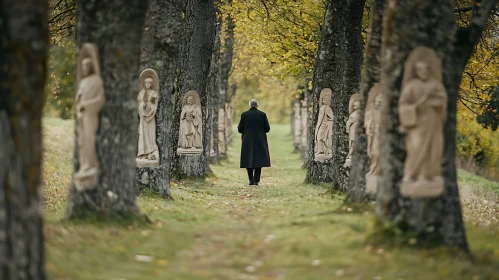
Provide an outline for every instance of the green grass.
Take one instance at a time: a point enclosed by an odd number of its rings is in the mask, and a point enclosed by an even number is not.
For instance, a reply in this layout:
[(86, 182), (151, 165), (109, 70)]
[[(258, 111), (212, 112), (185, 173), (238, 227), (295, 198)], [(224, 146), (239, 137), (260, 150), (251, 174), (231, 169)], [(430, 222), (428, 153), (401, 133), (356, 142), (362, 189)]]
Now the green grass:
[[(229, 160), (211, 166), (216, 176), (205, 181), (179, 182), (171, 184), (174, 201), (167, 201), (150, 192), (141, 194), (138, 200), (141, 209), (154, 223), (148, 224), (130, 221), (108, 221), (68, 222), (60, 221), (71, 173), (72, 137), (72, 122), (46, 119), (44, 123), (46, 130), (45, 182), (44, 195), (57, 197), (46, 197), (46, 224), (47, 266), (51, 279), (445, 279), (499, 279), (499, 227), (497, 223), (477, 223), (470, 220), (467, 227), (470, 245), (476, 259), (471, 261), (463, 256), (442, 249), (424, 250), (413, 248), (383, 248), (370, 246), (365, 240), (372, 218), (368, 206), (365, 211), (353, 211), (342, 206), (343, 196), (329, 196), (324, 187), (302, 184), (305, 174), (298, 154), (294, 152), (288, 125), (273, 125), (269, 138), (273, 168), (263, 169), (261, 186), (257, 188), (246, 186), (246, 171), (238, 168), (239, 150), (239, 138), (234, 134), (234, 145), (228, 150)], [(470, 192), (475, 196), (483, 181), (477, 178), (478, 182), (471, 182)], [(153, 257), (152, 262), (138, 262), (135, 255), (144, 255)], [(57, 147), (69, 147), (59, 152)]]

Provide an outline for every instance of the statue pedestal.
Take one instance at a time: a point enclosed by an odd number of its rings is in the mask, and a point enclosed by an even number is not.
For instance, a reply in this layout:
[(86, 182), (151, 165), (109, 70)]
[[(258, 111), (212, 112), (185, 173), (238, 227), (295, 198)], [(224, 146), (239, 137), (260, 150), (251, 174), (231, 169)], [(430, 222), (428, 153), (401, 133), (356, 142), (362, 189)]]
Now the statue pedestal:
[(315, 161), (323, 163), (327, 161), (332, 158), (332, 155), (320, 154), (315, 154)]
[(74, 179), (75, 186), (77, 190), (81, 191), (94, 189), (97, 186), (98, 182), (99, 172), (97, 168), (91, 168), (93, 169), (84, 170), (80, 170), (75, 174)]
[(434, 178), (430, 181), (423, 180), (413, 181), (403, 181), (401, 187), (400, 191), (403, 196), (418, 198), (433, 197), (437, 197), (442, 195), (444, 191), (444, 186), (445, 186), (443, 177), (439, 176)]
[(156, 150), (154, 153), (154, 155), (156, 159), (154, 160), (146, 159), (136, 158), (136, 166), (139, 167), (154, 167), (159, 166), (159, 152)]
[(366, 182), (365, 192), (369, 194), (376, 194), (377, 192), (377, 182), (378, 176), (376, 175), (369, 175), (369, 174), (365, 176)]

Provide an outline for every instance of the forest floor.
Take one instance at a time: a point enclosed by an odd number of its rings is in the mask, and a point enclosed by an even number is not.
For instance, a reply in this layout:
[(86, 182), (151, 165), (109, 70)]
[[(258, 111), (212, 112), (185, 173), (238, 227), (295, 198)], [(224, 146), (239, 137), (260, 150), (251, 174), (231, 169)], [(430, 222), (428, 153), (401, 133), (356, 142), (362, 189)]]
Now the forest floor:
[(44, 184), (44, 195), (46, 218), (45, 233), (49, 279), (244, 279), (473, 279), (499, 279), (499, 184), (460, 171), (460, 182), (468, 239), (475, 260), (442, 248), (425, 250), (409, 247), (372, 246), (366, 242), (372, 220), (372, 203), (362, 210), (343, 204), (343, 195), (328, 195), (326, 187), (303, 184), (305, 173), (298, 153), (293, 152), (289, 125), (273, 125), (269, 137), (272, 167), (263, 170), (262, 181), (259, 187), (246, 186), (246, 171), (238, 168), (240, 138), (235, 134), (233, 143), (228, 152), (228, 159), (220, 164), (211, 166), (215, 176), (204, 181), (185, 181), (170, 184), (174, 201), (165, 200), (151, 192), (141, 193), (138, 199), (141, 211), (153, 221), (151, 225), (138, 221), (62, 221), (72, 165), (73, 122), (46, 118), (44, 122), (45, 139)]

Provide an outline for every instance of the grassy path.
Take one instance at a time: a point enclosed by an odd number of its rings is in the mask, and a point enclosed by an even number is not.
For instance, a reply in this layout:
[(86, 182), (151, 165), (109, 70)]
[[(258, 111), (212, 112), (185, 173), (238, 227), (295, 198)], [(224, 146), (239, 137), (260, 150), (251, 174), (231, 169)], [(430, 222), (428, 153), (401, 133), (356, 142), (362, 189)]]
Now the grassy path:
[[(261, 186), (255, 188), (246, 185), (246, 171), (239, 168), (239, 137), (234, 134), (234, 143), (229, 152), (229, 160), (211, 167), (217, 177), (208, 179), (204, 182), (194, 181), (172, 184), (172, 191), (175, 201), (166, 201), (151, 193), (140, 194), (139, 201), (141, 209), (153, 222), (152, 226), (134, 222), (60, 222), (63, 204), (56, 199), (48, 199), (46, 235), (48, 270), (52, 279), (345, 279), (499, 279), (499, 228), (470, 226), (468, 230), (470, 243), (477, 259), (474, 263), (439, 249), (429, 251), (423, 250), (374, 247), (366, 244), (365, 239), (371, 219), (370, 212), (357, 213), (342, 205), (343, 196), (331, 197), (325, 194), (325, 187), (302, 184), (305, 174), (298, 154), (293, 153), (289, 125), (274, 125), (269, 136), (272, 164), (272, 168), (263, 170)], [(53, 158), (54, 165), (67, 163), (68, 158)]]

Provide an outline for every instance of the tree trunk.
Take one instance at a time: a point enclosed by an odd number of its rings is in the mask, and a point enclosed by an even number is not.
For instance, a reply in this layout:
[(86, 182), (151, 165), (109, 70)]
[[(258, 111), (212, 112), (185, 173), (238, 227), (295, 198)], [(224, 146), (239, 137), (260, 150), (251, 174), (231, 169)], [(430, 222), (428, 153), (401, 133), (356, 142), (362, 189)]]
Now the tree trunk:
[(220, 16), (217, 16), (216, 23), (216, 30), (214, 43), (211, 61), (209, 78), (208, 91), (208, 102), (212, 112), (211, 125), (211, 139), (214, 141), (210, 141), (211, 146), (210, 157), (212, 163), (219, 163), (219, 158), (220, 154), (219, 147), (219, 141), (220, 141), (218, 133), (219, 117), (219, 112), (220, 104), (223, 103), (223, 99), (220, 94), (220, 77), (219, 73), (220, 69), (220, 54), (221, 42), (222, 20)]
[(301, 123), (300, 128), (301, 132), (300, 133), (301, 138), (300, 143), (300, 150), (301, 156), (303, 163), (303, 167), (306, 168), (309, 161), (309, 143), (308, 141), (309, 137), (308, 135), (310, 130), (309, 126), (310, 120), (310, 113), (309, 113), (311, 106), (310, 102), (311, 98), (311, 92), (308, 87), (309, 79), (305, 79), (304, 85), (304, 89), (302, 95), (302, 100), (300, 116)]
[[(360, 69), (362, 46), (360, 36), (364, 1), (344, 0), (333, 1), (331, 0), (326, 7), (325, 19), (321, 34), (314, 72), (313, 83), (313, 111), (310, 125), (311, 129), (309, 137), (309, 158), (306, 182), (332, 182), (334, 189), (345, 190), (347, 181), (347, 170), (343, 167), (348, 151), (348, 136), (346, 132), (346, 121), (348, 117), (348, 104), (350, 95), (356, 92), (360, 78)], [(323, 163), (315, 160), (314, 150), (315, 144), (315, 128), (318, 117), (320, 91), (326, 87), (332, 90), (331, 106), (334, 116), (332, 139), (332, 158)], [(347, 79), (346, 75), (354, 75)]]
[(42, 200), (40, 195), (42, 150), (42, 127), (41, 120), (44, 101), (44, 89), (47, 71), (48, 29), (48, 1), (20, 1), (0, 0), (0, 161), (3, 165), (0, 169), (0, 279), (46, 279), (44, 264), (43, 221)]
[[(140, 45), (146, 12), (149, 1), (133, 1), (117, 0), (111, 1), (89, 0), (79, 0), (77, 4), (77, 40), (76, 45), (80, 49), (85, 42), (96, 43), (98, 50), (106, 102), (99, 115), (99, 127), (95, 141), (97, 157), (100, 169), (98, 183), (96, 187), (90, 190), (78, 191), (74, 183), (74, 173), (79, 170), (78, 131), (76, 130), (73, 180), (71, 184), (66, 216), (68, 218), (81, 218), (91, 215), (122, 216), (135, 215), (139, 214), (136, 199), (137, 190), (136, 183), (136, 157), (138, 124), (137, 116), (138, 71), (140, 52)], [(76, 128), (79, 122), (76, 117)]]
[[(415, 2), (410, 0), (390, 1), (385, 11), (385, 18), (383, 27), (382, 76), (382, 85), (383, 101), (381, 134), (383, 138), (381, 146), (381, 175), (379, 180), (376, 212), (378, 228), (386, 228), (386, 223), (391, 223), (404, 233), (414, 235), (419, 244), (428, 245), (444, 245), (456, 247), (468, 252), (468, 247), (463, 223), (456, 177), (455, 155), (456, 143), (456, 110), (458, 90), (463, 70), (482, 31), (493, 6), (497, 5), (495, 0), (476, 1), (474, 8), (472, 21), (468, 28), (458, 29), (454, 15), (453, 6), (450, 1), (435, 6), (434, 1), (426, 0)], [(445, 149), (442, 164), (442, 174), (445, 180), (445, 191), (439, 198), (409, 198), (400, 196), (400, 188), (406, 154), (404, 136), (399, 133), (398, 101), (400, 96), (404, 63), (409, 53), (418, 46), (425, 46), (434, 50), (442, 60), (443, 82), (448, 95), (447, 116), (444, 126)], [(393, 235), (385, 231), (383, 238), (392, 239)]]
[[(208, 99), (208, 92), (210, 65), (216, 31), (215, 30), (216, 15), (213, 0), (188, 0), (187, 5), (187, 9), (184, 18), (184, 33), (185, 38), (181, 55), (181, 63), (175, 102), (174, 117), (174, 121), (172, 125), (172, 159), (171, 164), (172, 176), (180, 179), (186, 177), (204, 177), (206, 173), (209, 156), (209, 142), (210, 140), (208, 110), (209, 106)], [(203, 125), (203, 153), (196, 155), (178, 155), (177, 151), (180, 121), (180, 116), (184, 94), (191, 90), (195, 91), (200, 95)]]
[(171, 125), (173, 112), (172, 96), (174, 92), (174, 88), (176, 73), (178, 66), (180, 51), (180, 46), (182, 35), (182, 24), (183, 0), (151, 0), (148, 9), (142, 41), (142, 50), (140, 70), (148, 68), (154, 69), (158, 73), (160, 89), (156, 119), (157, 124), (156, 127), (157, 141), (160, 157), (160, 165), (156, 167), (137, 168), (137, 182), (140, 189), (145, 188), (157, 190), (163, 196), (167, 198), (171, 198), (169, 186), (170, 178), (170, 153), (172, 144), (170, 138)]
[(370, 21), (367, 40), (367, 44), (364, 57), (364, 68), (360, 92), (362, 97), (359, 112), (358, 128), (356, 134), (352, 164), (350, 171), (349, 184), (347, 196), (347, 200), (353, 202), (361, 202), (367, 200), (368, 196), (365, 192), (365, 176), (368, 170), (367, 142), (367, 138), (364, 126), (364, 115), (369, 92), (375, 83), (379, 82), (380, 78), (380, 63), (382, 26), (385, 0), (371, 0), (370, 5)]

